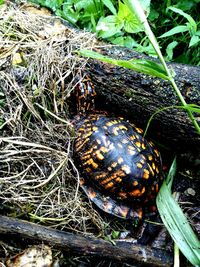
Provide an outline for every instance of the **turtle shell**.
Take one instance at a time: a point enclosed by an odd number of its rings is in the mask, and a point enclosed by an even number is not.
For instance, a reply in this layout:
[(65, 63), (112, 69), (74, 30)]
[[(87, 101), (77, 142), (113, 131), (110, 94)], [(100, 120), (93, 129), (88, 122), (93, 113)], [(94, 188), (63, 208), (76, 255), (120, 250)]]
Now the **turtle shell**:
[(121, 118), (113, 118), (103, 114), (90, 114), (80, 118), (76, 123), (77, 136), (75, 140), (75, 150), (76, 158), (83, 176), (82, 187), (92, 201), (103, 210), (119, 217), (126, 218), (136, 217), (140, 219), (144, 216), (143, 211), (151, 205), (151, 209), (154, 209), (152, 203), (155, 199), (159, 189), (160, 183), (162, 179), (161, 170), (162, 165), (159, 152), (152, 142), (148, 142), (142, 135), (142, 130), (138, 128)]

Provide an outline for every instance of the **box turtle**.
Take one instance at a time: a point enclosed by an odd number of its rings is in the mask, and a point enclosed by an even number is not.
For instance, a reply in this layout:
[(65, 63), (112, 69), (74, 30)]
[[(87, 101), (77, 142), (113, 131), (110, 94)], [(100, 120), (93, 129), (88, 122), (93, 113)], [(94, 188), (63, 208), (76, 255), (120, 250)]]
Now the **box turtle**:
[(76, 137), (74, 149), (75, 155), (81, 174), (81, 186), (89, 198), (101, 209), (106, 212), (121, 218), (128, 219), (141, 220), (147, 216), (155, 214), (156, 208), (155, 203), (155, 199), (159, 189), (162, 178), (161, 170), (162, 166), (160, 154), (158, 150), (152, 142), (148, 142), (142, 135), (143, 131), (139, 128), (120, 117), (114, 117), (110, 116), (105, 113), (95, 111), (94, 106), (94, 100), (96, 93), (93, 85), (89, 77), (84, 77), (78, 84), (76, 90), (76, 94), (78, 110), (78, 114), (75, 120)]

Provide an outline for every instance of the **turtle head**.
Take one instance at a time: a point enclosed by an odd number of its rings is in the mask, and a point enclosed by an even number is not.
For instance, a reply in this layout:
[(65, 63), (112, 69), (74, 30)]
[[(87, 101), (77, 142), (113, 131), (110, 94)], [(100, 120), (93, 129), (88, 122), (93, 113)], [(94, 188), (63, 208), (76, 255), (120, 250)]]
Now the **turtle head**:
[(76, 93), (77, 109), (79, 113), (87, 113), (93, 111), (95, 107), (95, 103), (94, 102), (96, 94), (93, 83), (92, 83), (91, 79), (87, 76), (84, 76), (86, 77), (80, 79), (76, 87)]

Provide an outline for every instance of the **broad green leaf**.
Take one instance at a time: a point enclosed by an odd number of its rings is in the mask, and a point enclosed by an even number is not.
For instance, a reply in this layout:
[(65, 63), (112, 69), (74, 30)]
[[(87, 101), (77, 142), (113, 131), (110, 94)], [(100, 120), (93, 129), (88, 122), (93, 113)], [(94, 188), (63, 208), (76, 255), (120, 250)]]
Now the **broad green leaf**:
[(96, 59), (112, 64), (122, 67), (130, 69), (160, 78), (167, 80), (169, 80), (169, 79), (162, 65), (159, 64), (153, 61), (147, 60), (134, 59), (126, 61), (127, 60), (118, 60), (107, 57), (100, 54), (99, 53), (88, 50), (80, 50), (78, 53), (83, 56), (92, 58)]
[(63, 2), (63, 0), (51, 0), (53, 1), (49, 0), (46, 0), (45, 3), (45, 5), (53, 10), (55, 12), (58, 8), (59, 10)]
[(191, 26), (194, 30), (196, 33), (197, 27), (197, 25), (193, 18), (188, 14), (183, 11), (182, 10), (175, 7), (171, 7), (173, 6), (167, 8), (171, 10), (174, 12), (179, 14), (180, 15), (181, 15), (187, 19)]
[(132, 13), (131, 12), (127, 5), (122, 3), (123, 2), (119, 1), (119, 6), (118, 17), (119, 19), (124, 21), (124, 28), (126, 32), (131, 33), (136, 33), (144, 30), (142, 25), (134, 14)]
[(120, 21), (118, 18), (118, 17), (119, 16), (111, 15), (101, 19), (100, 19), (97, 25), (96, 30), (98, 31), (98, 35), (103, 38), (107, 38), (113, 36), (117, 33), (119, 33), (123, 26), (123, 21)]
[(4, 4), (4, 0), (0, 0), (0, 5)]
[(174, 34), (181, 33), (187, 31), (189, 31), (189, 28), (187, 26), (181, 25), (179, 26), (177, 26), (173, 28), (167, 32), (157, 38), (162, 38), (174, 35)]
[(199, 266), (200, 260), (200, 242), (188, 222), (186, 217), (177, 203), (172, 196), (170, 190), (165, 181), (164, 181), (162, 186), (159, 192), (156, 200), (158, 209), (162, 220), (170, 235), (181, 251), (190, 262), (195, 266)]
[(91, 13), (94, 12), (96, 12), (96, 9), (95, 4), (93, 0), (81, 0), (74, 2), (74, 4), (75, 10), (81, 12), (79, 11), (83, 9)]
[(170, 60), (168, 61), (172, 60), (173, 56), (173, 50), (178, 44), (178, 42), (176, 41), (171, 42), (167, 47), (166, 50), (167, 56), (167, 60)]
[(102, 0), (103, 4), (111, 11), (113, 15), (117, 15), (115, 14), (117, 13), (115, 8), (111, 0)]
[(200, 36), (200, 30), (196, 32), (195, 35)]
[(139, 0), (140, 3), (145, 13), (145, 14), (147, 18), (150, 12), (150, 4), (151, 0)]
[[(79, 15), (70, 7), (72, 6), (66, 3), (64, 3), (63, 6), (62, 17), (64, 18), (73, 24), (75, 24), (77, 21), (79, 17)], [(58, 15), (58, 12), (56, 12), (56, 15)]]
[(200, 37), (196, 35), (193, 35), (190, 41), (189, 46), (190, 47), (196, 44), (200, 41)]
[(125, 37), (123, 36), (118, 36), (120, 37), (110, 39), (110, 41), (114, 44), (124, 46), (130, 48), (137, 47), (138, 45), (138, 43), (130, 36)]

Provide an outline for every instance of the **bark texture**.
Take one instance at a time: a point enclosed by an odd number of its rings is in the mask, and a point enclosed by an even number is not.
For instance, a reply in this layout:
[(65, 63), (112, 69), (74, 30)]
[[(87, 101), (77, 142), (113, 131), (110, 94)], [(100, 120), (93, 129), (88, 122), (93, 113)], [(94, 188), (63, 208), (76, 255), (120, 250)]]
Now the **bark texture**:
[(132, 263), (141, 264), (142, 262), (142, 266), (163, 266), (167, 267), (172, 265), (173, 260), (171, 255), (167, 252), (162, 250), (157, 249), (153, 249), (126, 242), (119, 241), (114, 245), (109, 242), (103, 240), (90, 237), (86, 237), (82, 235), (70, 233), (53, 229), (17, 219), (5, 217), (0, 215), (0, 233), (1, 237), (6, 236), (6, 240), (12, 240), (16, 238), (18, 241), (21, 240), (30, 244), (32, 242), (41, 242), (62, 250), (78, 254), (90, 256), (96, 256), (104, 258), (108, 258), (119, 261)]
[[(114, 113), (127, 117), (139, 127), (145, 128), (150, 117), (154, 112), (165, 107), (176, 106), (180, 106), (181, 104), (172, 87), (169, 82), (156, 78), (151, 77), (134, 71), (118, 67), (105, 63), (96, 60), (90, 59), (87, 67), (87, 71), (96, 85), (96, 90), (98, 94), (98, 107), (101, 109), (106, 109)], [(196, 131), (187, 114), (183, 109), (174, 108), (170, 108), (156, 115), (153, 120), (147, 134), (157, 141), (170, 148), (175, 152), (185, 151), (200, 152), (200, 136)], [(168, 66), (175, 72), (175, 80), (181, 92), (188, 104), (195, 104), (200, 105), (200, 68), (188, 65), (169, 63)], [(129, 49), (122, 47), (106, 47), (103, 45), (98, 48), (98, 52), (116, 59), (148, 58), (146, 56), (137, 53)], [(200, 114), (194, 114), (197, 120), (200, 125)]]

